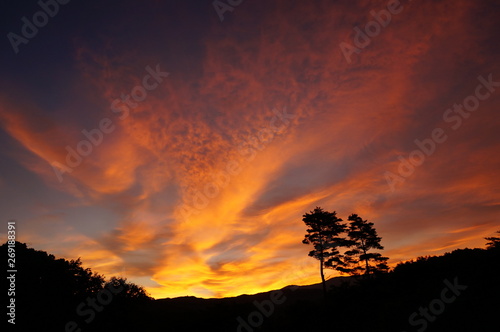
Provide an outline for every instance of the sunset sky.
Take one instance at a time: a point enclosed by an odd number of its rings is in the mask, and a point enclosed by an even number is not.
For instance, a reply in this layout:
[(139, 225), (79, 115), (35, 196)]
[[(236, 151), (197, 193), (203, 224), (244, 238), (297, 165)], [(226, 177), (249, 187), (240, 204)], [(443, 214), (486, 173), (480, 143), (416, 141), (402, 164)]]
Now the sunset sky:
[[(50, 14), (36, 14), (44, 9), (35, 1), (7, 1), (1, 7), (0, 82), (0, 214), (2, 239), (6, 240), (6, 221), (16, 219), (18, 241), (67, 259), (82, 258), (83, 265), (107, 276), (122, 276), (145, 287), (154, 298), (184, 296), (223, 297), (320, 282), (317, 261), (306, 255), (311, 248), (301, 243), (306, 229), (301, 216), (318, 205), (346, 220), (352, 212), (374, 223), (391, 264), (425, 255), (436, 255), (459, 248), (485, 247), (485, 238), (500, 229), (500, 3), (494, 0), (444, 1), (282, 0), (220, 0), (132, 1), (71, 1), (46, 7)], [(338, 275), (329, 269), (328, 277)]]

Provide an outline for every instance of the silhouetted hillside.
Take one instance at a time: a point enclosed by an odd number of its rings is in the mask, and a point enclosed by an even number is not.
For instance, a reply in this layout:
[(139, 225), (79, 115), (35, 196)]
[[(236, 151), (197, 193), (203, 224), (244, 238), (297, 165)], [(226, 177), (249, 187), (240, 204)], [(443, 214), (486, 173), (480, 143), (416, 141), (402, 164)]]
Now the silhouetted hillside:
[(106, 286), (99, 275), (94, 274), (88, 269), (81, 268), (79, 261), (56, 260), (53, 256), (17, 243), (19, 271), (17, 283), (18, 301), (17, 321), (32, 330), (41, 331), (64, 331), (63, 325), (73, 319), (83, 331), (314, 331), (321, 329), (327, 331), (498, 331), (497, 315), (500, 311), (500, 288), (497, 283), (500, 248), (455, 250), (442, 256), (419, 258), (415, 261), (400, 264), (391, 272), (371, 280), (363, 280), (352, 277), (335, 278), (328, 281), (328, 299), (324, 300), (320, 284), (308, 286), (289, 286), (277, 291), (220, 299), (204, 299), (189, 297), (149, 301), (136, 284), (123, 293), (118, 292), (99, 313), (96, 309), (94, 319), (88, 323), (83, 320), (91, 315), (77, 315), (76, 308), (89, 296), (96, 298)]
[[(259, 310), (254, 302), (262, 303), (271, 300), (271, 292), (241, 296), (233, 298), (204, 300), (193, 298), (171, 299), (158, 300), (151, 304), (151, 311), (146, 316), (151, 328), (163, 326), (153, 322), (161, 316), (163, 322), (177, 331), (314, 331), (321, 329), (327, 331), (441, 331), (498, 331), (497, 315), (500, 311), (497, 270), (500, 259), (500, 250), (462, 249), (441, 256), (422, 258), (399, 265), (392, 272), (373, 280), (360, 280), (349, 285), (348, 280), (354, 281), (354, 277), (334, 279), (330, 280), (331, 285), (328, 300), (324, 302), (320, 285), (297, 287), (287, 287), (282, 290), (285, 301), (274, 306), (273, 312), (267, 317), (263, 314), (256, 314)], [(421, 307), (424, 311), (429, 305), (428, 317), (419, 313)], [(238, 316), (242, 318), (249, 328), (242, 327), (241, 320), (237, 321)], [(443, 290), (450, 288), (449, 284), (459, 289)], [(409, 317), (416, 312), (411, 323)], [(250, 319), (254, 322), (255, 327), (249, 323)], [(440, 299), (444, 292), (445, 301)], [(456, 295), (453, 291), (461, 293)]]

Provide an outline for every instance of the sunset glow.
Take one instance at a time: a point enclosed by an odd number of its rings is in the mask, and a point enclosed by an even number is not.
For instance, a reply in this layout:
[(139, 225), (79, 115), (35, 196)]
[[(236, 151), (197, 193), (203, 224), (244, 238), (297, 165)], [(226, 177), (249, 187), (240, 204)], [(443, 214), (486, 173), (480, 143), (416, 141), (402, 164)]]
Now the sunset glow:
[[(301, 243), (306, 229), (301, 216), (318, 206), (337, 213), (345, 222), (352, 212), (374, 222), (390, 264), (467, 247), (484, 247), (485, 239), (500, 228), (500, 134), (500, 81), (498, 5), (495, 1), (401, 1), (397, 11), (364, 48), (356, 47), (356, 27), (362, 29), (393, 1), (244, 1), (220, 18), (211, 1), (69, 2), (28, 43), (20, 44), (16, 55), (8, 38), (2, 41), (0, 88), (0, 220), (17, 220), (18, 241), (67, 259), (82, 258), (83, 265), (107, 276), (122, 276), (144, 287), (155, 298), (184, 296), (225, 297), (277, 289), (292, 284), (303, 285), (319, 283), (318, 262), (306, 255), (311, 248)], [(7, 30), (20, 34), (23, 16), (31, 17), (39, 8), (35, 1), (13, 6), (4, 26)], [(347, 57), (340, 44), (348, 43), (359, 50)], [(339, 275), (331, 269), (327, 277)], [(0, 230), (5, 240), (6, 227)]]

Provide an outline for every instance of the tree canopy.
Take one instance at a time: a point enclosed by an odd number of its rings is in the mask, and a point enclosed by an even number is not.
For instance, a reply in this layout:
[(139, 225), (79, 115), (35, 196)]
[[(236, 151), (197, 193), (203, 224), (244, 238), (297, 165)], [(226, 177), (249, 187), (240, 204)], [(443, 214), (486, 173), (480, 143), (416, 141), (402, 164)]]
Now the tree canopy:
[[(387, 264), (388, 258), (373, 250), (382, 250), (385, 248), (380, 244), (381, 240), (374, 227), (374, 223), (364, 220), (356, 214), (352, 214), (348, 217), (349, 225), (342, 223), (342, 219), (336, 216), (336, 212), (328, 212), (317, 206), (314, 210), (304, 214), (302, 220), (308, 227), (303, 243), (313, 245), (314, 249), (309, 252), (309, 256), (316, 258), (320, 261), (320, 274), (324, 291), (326, 294), (326, 284), (324, 274), (324, 268), (330, 268), (340, 272), (355, 275), (363, 275), (368, 277), (373, 274), (379, 273), (388, 272), (389, 268)], [(344, 254), (338, 249), (345, 248)]]
[(345, 252), (345, 266), (340, 265), (336, 268), (340, 271), (355, 275), (363, 274), (368, 275), (376, 273), (386, 272), (390, 269), (387, 264), (388, 257), (383, 257), (379, 252), (371, 252), (372, 249), (383, 250), (384, 248), (380, 243), (382, 238), (378, 236), (373, 223), (363, 219), (356, 214), (352, 214), (347, 218), (350, 221), (348, 233), (348, 246), (354, 248)]
[[(486, 237), (485, 239), (489, 241), (489, 242), (486, 243), (487, 248), (490, 249), (496, 249), (500, 248), (500, 237)], [(500, 236), (500, 230), (495, 233), (498, 233)]]
[(330, 213), (317, 206), (314, 210), (304, 214), (302, 221), (308, 226), (307, 233), (304, 238), (303, 243), (306, 244), (312, 244), (314, 249), (309, 252), (309, 256), (316, 258), (320, 261), (320, 273), (324, 292), (326, 293), (326, 285), (323, 271), (325, 266), (335, 267), (339, 264), (343, 264), (340, 253), (337, 247), (341, 246), (344, 242), (343, 238), (338, 236), (346, 231), (346, 225), (342, 223), (342, 219), (338, 218), (335, 211)]
[[(18, 318), (16, 325), (23, 330), (37, 330), (37, 327), (43, 326), (46, 330), (65, 331), (65, 325), (70, 321), (75, 321), (84, 330), (99, 331), (106, 320), (110, 320), (114, 312), (119, 311), (124, 307), (152, 299), (142, 287), (130, 282), (123, 278), (112, 277), (107, 282), (104, 276), (82, 266), (82, 262), (79, 258), (75, 260), (58, 259), (53, 255), (43, 251), (30, 248), (24, 243), (16, 241), (14, 246), (17, 269), (15, 287), (16, 310)], [(103, 311), (97, 314), (91, 323), (85, 323), (85, 319), (90, 316), (78, 314), (77, 309), (83, 302), (81, 313), (88, 309), (87, 304), (89, 300), (101, 298), (107, 303), (106, 290), (110, 285), (121, 286), (118, 293), (112, 294), (113, 298)], [(7, 256), (8, 244), (6, 243), (0, 246), (0, 252)], [(4, 283), (8, 282), (8, 278), (4, 278)], [(8, 284), (4, 289), (9, 289)]]

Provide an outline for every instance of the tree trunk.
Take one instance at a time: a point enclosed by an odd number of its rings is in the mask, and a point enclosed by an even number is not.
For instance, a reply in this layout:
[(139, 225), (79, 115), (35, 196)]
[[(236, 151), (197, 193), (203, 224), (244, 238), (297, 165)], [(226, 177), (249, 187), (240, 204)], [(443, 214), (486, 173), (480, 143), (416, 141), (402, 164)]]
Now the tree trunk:
[(323, 264), (323, 259), (320, 259), (320, 271), (322, 282), (322, 286), (325, 299), (326, 299), (327, 294), (325, 278), (324, 279)]
[[(363, 259), (365, 260), (365, 273), (366, 279), (369, 279), (370, 277), (370, 270), (369, 263), (367, 258)], [(366, 249), (364, 247), (364, 241), (362, 241), (363, 248), (363, 252), (366, 257)]]
[(322, 285), (324, 296), (325, 301), (326, 299), (327, 294), (326, 289), (326, 284), (324, 276), (324, 270), (323, 272), (324, 267), (323, 260), (324, 262), (323, 250), (324, 252), (323, 241), (321, 234), (320, 235), (319, 239), (321, 248), (320, 253), (320, 273), (322, 281)]
[(370, 275), (370, 269), (368, 261), (368, 259), (365, 259), (366, 271), (365, 273), (368, 275)]

